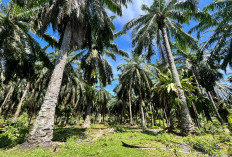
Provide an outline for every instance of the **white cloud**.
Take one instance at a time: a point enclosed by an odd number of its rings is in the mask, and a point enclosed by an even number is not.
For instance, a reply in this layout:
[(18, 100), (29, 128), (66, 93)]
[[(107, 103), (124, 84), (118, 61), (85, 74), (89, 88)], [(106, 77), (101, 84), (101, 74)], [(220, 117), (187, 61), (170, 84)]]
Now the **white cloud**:
[[(130, 20), (139, 16), (140, 15), (145, 13), (141, 10), (141, 8), (142, 4), (151, 5), (153, 2), (153, 0), (133, 0), (133, 2), (129, 4), (127, 8), (125, 7), (123, 7), (123, 16), (115, 18), (117, 19), (114, 21), (122, 26), (126, 23), (130, 21)], [(110, 11), (107, 12), (111, 15), (113, 15), (113, 13), (110, 13)]]
[(141, 7), (143, 4), (150, 5), (152, 4), (153, 0), (133, 0), (133, 3), (129, 4), (127, 8), (123, 7), (123, 16), (121, 17), (117, 17), (117, 19), (116, 19), (119, 23), (123, 25), (129, 21), (134, 18), (136, 18), (140, 15), (145, 13), (141, 10)]

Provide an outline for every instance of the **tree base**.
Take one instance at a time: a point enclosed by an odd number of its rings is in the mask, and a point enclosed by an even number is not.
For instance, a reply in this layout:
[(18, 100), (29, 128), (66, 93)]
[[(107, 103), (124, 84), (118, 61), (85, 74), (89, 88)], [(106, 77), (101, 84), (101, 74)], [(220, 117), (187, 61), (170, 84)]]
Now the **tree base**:
[(82, 128), (91, 128), (90, 124), (84, 124), (83, 123)]
[(41, 148), (51, 148), (53, 146), (52, 142), (45, 142), (39, 143), (40, 142), (32, 143), (31, 143), (27, 141), (20, 145), (21, 148), (26, 149)]

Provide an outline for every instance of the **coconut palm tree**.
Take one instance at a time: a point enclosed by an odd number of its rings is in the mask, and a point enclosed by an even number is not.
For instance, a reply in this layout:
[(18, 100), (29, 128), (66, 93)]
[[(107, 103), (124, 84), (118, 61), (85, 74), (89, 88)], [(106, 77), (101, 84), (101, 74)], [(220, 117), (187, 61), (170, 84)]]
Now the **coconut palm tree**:
[[(183, 45), (190, 45), (196, 48), (196, 41), (188, 34), (184, 32), (182, 27), (179, 23), (188, 23), (191, 18), (193, 14), (197, 15), (197, 6), (196, 8), (197, 1), (193, 0), (177, 1), (179, 0), (171, 0), (167, 2), (167, 4), (165, 0), (154, 0), (153, 4), (149, 7), (145, 5), (142, 6), (142, 10), (146, 12), (146, 14), (142, 15), (136, 19), (132, 20), (125, 25), (124, 30), (127, 30), (133, 28), (133, 43), (137, 44), (134, 50), (138, 53), (142, 53), (146, 49), (148, 54), (152, 54), (153, 49), (153, 43), (154, 39), (157, 40), (157, 43), (160, 43), (159, 39), (162, 39), (164, 48), (167, 58), (172, 74), (174, 80), (177, 85), (181, 87), (181, 85), (177, 70), (170, 45), (170, 37), (173, 37)], [(183, 134), (188, 134), (192, 132), (193, 128), (192, 122), (186, 102), (186, 99), (183, 90), (178, 89), (178, 94), (182, 102), (181, 113), (181, 126)]]
[(99, 47), (103, 48), (105, 44), (109, 43), (109, 41), (113, 39), (112, 23), (106, 12), (105, 8), (107, 8), (119, 15), (122, 13), (120, 5), (124, 5), (129, 1), (121, 0), (99, 0), (95, 1), (87, 0), (88, 1), (80, 0), (61, 1), (59, 0), (49, 0), (45, 1), (42, 1), (40, 5), (40, 10), (37, 16), (37, 20), (33, 23), (38, 27), (42, 35), (47, 29), (50, 24), (51, 24), (54, 31), (57, 30), (60, 34), (60, 41), (61, 45), (59, 54), (56, 60), (55, 67), (49, 83), (45, 97), (39, 113), (30, 132), (27, 140), (24, 144), (25, 147), (35, 146), (35, 144), (40, 144), (40, 146), (51, 146), (51, 142), (53, 135), (53, 131), (55, 110), (63, 76), (64, 69), (66, 64), (67, 57), (67, 53), (72, 49), (78, 50), (86, 48), (90, 48), (93, 34), (97, 38), (96, 41)]

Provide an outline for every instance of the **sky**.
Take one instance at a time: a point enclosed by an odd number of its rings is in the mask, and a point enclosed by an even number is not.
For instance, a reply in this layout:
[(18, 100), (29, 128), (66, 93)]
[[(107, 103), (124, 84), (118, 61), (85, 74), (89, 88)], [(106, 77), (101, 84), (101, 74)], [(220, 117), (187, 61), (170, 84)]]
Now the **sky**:
[[(154, 0), (133, 0), (133, 3), (129, 4), (127, 8), (123, 7), (123, 16), (119, 17), (117, 17), (114, 21), (114, 23), (116, 27), (116, 31), (120, 31), (126, 23), (133, 19), (138, 17), (144, 13), (141, 9), (142, 4), (151, 5), (153, 1)], [(120, 37), (114, 41), (118, 46), (121, 49), (129, 53), (130, 53), (133, 48), (132, 49), (131, 38), (131, 32), (129, 31), (128, 33)], [(118, 78), (119, 71), (117, 71), (117, 66), (118, 66), (123, 63), (124, 63), (121, 56), (117, 56), (117, 60), (115, 61), (111, 59), (108, 60), (112, 66), (114, 75), (114, 78)], [(199, 0), (199, 8), (201, 9), (208, 4), (212, 3), (214, 1), (212, 0)], [(118, 81), (116, 80), (112, 82), (112, 84), (107, 86), (106, 89), (112, 94), (113, 94), (113, 90)], [(187, 31), (196, 24), (198, 24), (194, 21), (190, 21), (190, 25), (184, 25), (185, 31)], [(53, 32), (51, 28), (46, 32), (56, 37), (56, 38), (60, 38), (57, 32)], [(36, 39), (41, 44), (42, 48), (48, 44), (37, 37), (38, 36), (33, 35)], [(152, 58), (152, 61), (155, 61), (157, 59), (157, 55)], [(108, 11), (109, 15), (114, 15), (109, 11)], [(4, 2), (10, 1), (8, 0), (1, 0)], [(47, 50), (49, 51), (53, 50), (51, 48)], [(209, 37), (210, 36), (206, 36), (205, 38)], [(193, 35), (195, 37), (196, 37), (194, 33)]]

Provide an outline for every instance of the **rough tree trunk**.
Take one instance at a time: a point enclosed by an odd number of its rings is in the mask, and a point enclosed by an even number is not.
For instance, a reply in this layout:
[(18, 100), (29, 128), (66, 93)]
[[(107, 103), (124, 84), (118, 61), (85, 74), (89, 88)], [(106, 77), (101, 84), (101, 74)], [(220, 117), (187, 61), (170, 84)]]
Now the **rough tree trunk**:
[(149, 105), (149, 106), (151, 114), (151, 125), (153, 128), (154, 124), (154, 118), (153, 115), (154, 117), (153, 112), (152, 107), (150, 102)]
[(146, 127), (146, 124), (145, 119), (144, 115), (145, 116), (143, 108), (145, 106), (144, 102), (142, 98), (142, 95), (141, 90), (139, 96), (140, 94), (140, 107), (141, 117), (142, 127), (145, 131)]
[(98, 117), (99, 123), (98, 121), (99, 125), (102, 121), (102, 116), (100, 112), (99, 115), (99, 119)]
[(0, 116), (2, 114), (2, 110), (8, 100), (8, 99), (10, 96), (13, 90), (13, 86), (11, 86), (2, 104), (0, 108)]
[(55, 109), (56, 107), (59, 94), (63, 76), (64, 69), (66, 64), (67, 56), (69, 49), (71, 37), (71, 27), (68, 23), (65, 29), (64, 35), (62, 43), (58, 57), (57, 56), (55, 67), (48, 86), (44, 100), (38, 115), (35, 121), (32, 129), (30, 132), (28, 137), (26, 141), (23, 145), (23, 147), (35, 147), (38, 143), (40, 147), (48, 147), (52, 146), (53, 131), (54, 125)]
[(30, 82), (27, 82), (27, 84), (23, 94), (19, 103), (17, 107), (17, 109), (14, 116), (13, 121), (14, 122), (16, 122), (19, 116), (23, 103), (26, 97), (27, 93), (29, 90), (30, 86)]
[(219, 120), (222, 125), (223, 125), (223, 121), (219, 113), (215, 103), (210, 92), (208, 90), (207, 93), (209, 97), (214, 109), (218, 120)]
[[(194, 127), (192, 121), (188, 108), (185, 96), (183, 90), (179, 88), (178, 90), (178, 94), (181, 101), (182, 101), (181, 110), (181, 119), (180, 117), (181, 123), (181, 131), (184, 135), (188, 135), (189, 134), (193, 131)], [(181, 84), (178, 73), (174, 60), (174, 59), (169, 42), (165, 26), (164, 25), (161, 29), (164, 42), (164, 44), (167, 54), (167, 56), (170, 68), (172, 73), (172, 78), (173, 76), (174, 81), (177, 85), (181, 87)]]
[(129, 88), (128, 93), (129, 108), (130, 120), (130, 125), (133, 125), (133, 120), (132, 111), (131, 98), (131, 91)]
[(91, 125), (91, 108), (92, 104), (90, 102), (87, 107), (87, 110), (85, 120), (83, 126), (83, 128), (91, 128), (90, 123)]
[(143, 107), (144, 105), (144, 101), (142, 100), (140, 104), (141, 117), (142, 123), (142, 128), (145, 129), (146, 129), (146, 124), (145, 120)]

